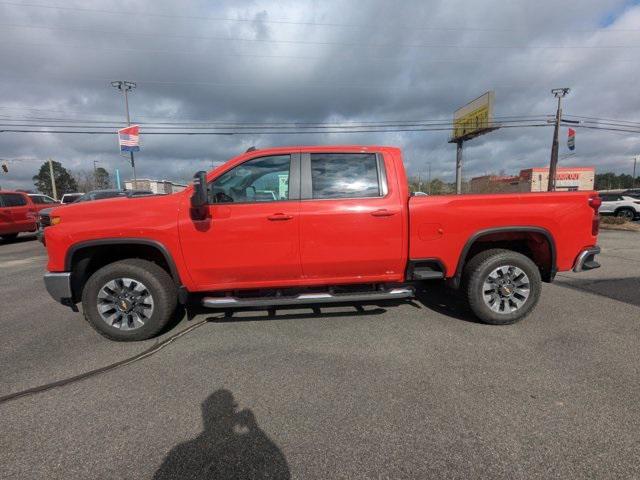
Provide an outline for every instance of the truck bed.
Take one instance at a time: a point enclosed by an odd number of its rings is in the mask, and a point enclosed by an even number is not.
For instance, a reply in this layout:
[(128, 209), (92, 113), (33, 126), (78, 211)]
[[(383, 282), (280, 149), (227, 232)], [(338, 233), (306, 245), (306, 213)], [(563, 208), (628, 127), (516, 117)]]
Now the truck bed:
[(541, 235), (547, 235), (557, 255), (555, 262), (558, 271), (570, 270), (581, 249), (596, 244), (596, 236), (592, 235), (593, 210), (589, 205), (589, 199), (596, 192), (554, 192), (501, 194), (430, 196), (412, 196), (409, 201), (409, 258), (413, 260), (435, 258), (443, 265), (446, 277), (454, 277), (466, 245), (483, 234), (499, 234), (501, 228), (522, 227), (522, 230), (539, 231)]

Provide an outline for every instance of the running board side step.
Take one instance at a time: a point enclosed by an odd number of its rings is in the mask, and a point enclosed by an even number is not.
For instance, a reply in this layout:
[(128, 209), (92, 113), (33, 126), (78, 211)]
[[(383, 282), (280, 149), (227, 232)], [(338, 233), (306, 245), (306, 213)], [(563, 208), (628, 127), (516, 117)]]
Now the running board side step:
[(216, 297), (205, 297), (202, 301), (202, 305), (208, 308), (221, 309), (247, 307), (264, 307), (292, 305), (312, 305), (338, 303), (350, 303), (373, 302), (379, 301), (409, 298), (414, 296), (414, 289), (406, 287), (401, 287), (383, 291), (342, 294), (320, 293), (306, 293), (288, 297), (282, 296), (278, 297), (258, 298)]

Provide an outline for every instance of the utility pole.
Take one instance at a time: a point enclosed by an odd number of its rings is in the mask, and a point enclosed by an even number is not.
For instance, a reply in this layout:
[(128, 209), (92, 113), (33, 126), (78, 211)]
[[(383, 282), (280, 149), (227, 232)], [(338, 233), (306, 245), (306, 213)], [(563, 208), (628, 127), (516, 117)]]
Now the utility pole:
[(431, 192), (431, 163), (429, 163), (428, 166), (428, 179), (427, 192), (430, 196)]
[(555, 191), (556, 183), (556, 175), (558, 159), (559, 141), (558, 141), (560, 122), (561, 124), (562, 116), (561, 99), (570, 92), (570, 88), (560, 88), (556, 89), (552, 89), (551, 92), (558, 100), (556, 118), (551, 153), (548, 184), (548, 191)]
[(457, 147), (456, 152), (456, 194), (460, 195), (462, 192), (462, 164), (463, 140), (459, 139), (456, 143)]
[[(127, 126), (131, 125), (130, 119), (128, 99), (128, 92), (136, 88), (136, 83), (128, 81), (119, 80), (117, 81), (112, 81), (111, 84), (113, 87), (123, 92), (124, 96)], [(137, 189), (137, 181), (136, 174), (134, 157), (134, 153), (130, 151), (130, 158), (131, 166), (133, 170), (133, 189)]]
[(632, 188), (634, 188), (636, 183), (636, 171), (637, 161), (640, 156), (637, 156), (635, 157), (634, 158), (633, 174), (632, 181)]
[(57, 192), (55, 178), (54, 174), (53, 163), (51, 158), (48, 159), (52, 190), (54, 200), (58, 201)]
[(98, 184), (97, 167), (97, 163), (99, 163), (99, 161), (97, 160), (93, 160), (94, 170), (94, 181), (96, 189), (98, 188)]

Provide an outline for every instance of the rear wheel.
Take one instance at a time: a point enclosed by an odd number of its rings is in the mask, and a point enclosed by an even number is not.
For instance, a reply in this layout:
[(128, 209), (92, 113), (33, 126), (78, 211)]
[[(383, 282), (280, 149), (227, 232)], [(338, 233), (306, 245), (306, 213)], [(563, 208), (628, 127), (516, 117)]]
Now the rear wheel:
[(17, 232), (13, 234), (7, 234), (0, 236), (0, 237), (3, 241), (8, 242), (15, 240), (18, 236)]
[(630, 221), (634, 219), (636, 214), (634, 210), (630, 208), (623, 208), (616, 211), (616, 217), (625, 219)]
[(125, 341), (145, 340), (158, 334), (171, 319), (177, 304), (177, 293), (175, 283), (166, 271), (154, 263), (139, 259), (128, 259), (109, 264), (95, 272), (88, 280), (83, 290), (82, 301), (84, 316), (93, 327), (104, 336), (112, 340)]
[(512, 324), (520, 320), (530, 313), (538, 302), (541, 290), (541, 279), (539, 269), (531, 259), (517, 252), (501, 249), (492, 249), (480, 253), (473, 257), (466, 266), (464, 272), (463, 284), (470, 308), (479, 319), (486, 323), (498, 325)]

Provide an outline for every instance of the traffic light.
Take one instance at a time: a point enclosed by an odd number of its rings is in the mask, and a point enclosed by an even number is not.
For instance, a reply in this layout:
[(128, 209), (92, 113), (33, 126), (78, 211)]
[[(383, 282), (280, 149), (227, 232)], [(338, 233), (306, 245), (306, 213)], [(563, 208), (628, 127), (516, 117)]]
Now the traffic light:
[(3, 163), (1, 166), (3, 173), (8, 173), (8, 167), (6, 163)]

